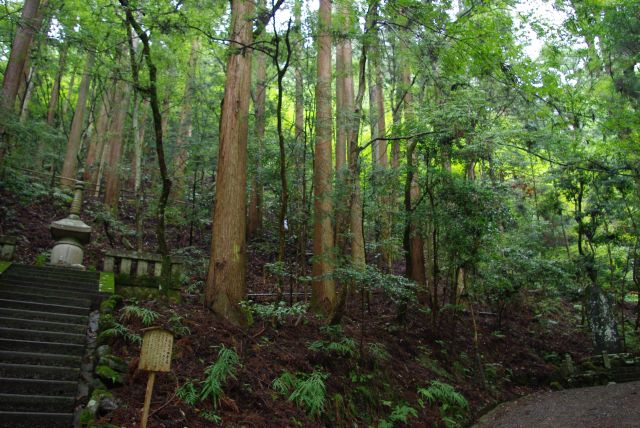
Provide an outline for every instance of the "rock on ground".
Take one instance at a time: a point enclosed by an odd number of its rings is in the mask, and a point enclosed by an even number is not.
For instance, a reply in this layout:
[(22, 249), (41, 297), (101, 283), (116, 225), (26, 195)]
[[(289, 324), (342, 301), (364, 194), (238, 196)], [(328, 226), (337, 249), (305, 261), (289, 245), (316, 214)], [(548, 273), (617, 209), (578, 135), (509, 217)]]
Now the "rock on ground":
[(499, 406), (491, 412), (481, 418), (475, 426), (477, 428), (526, 428), (534, 427), (539, 428), (550, 427), (557, 428), (568, 427), (591, 428), (609, 428), (640, 427), (640, 381), (627, 383), (534, 394)]

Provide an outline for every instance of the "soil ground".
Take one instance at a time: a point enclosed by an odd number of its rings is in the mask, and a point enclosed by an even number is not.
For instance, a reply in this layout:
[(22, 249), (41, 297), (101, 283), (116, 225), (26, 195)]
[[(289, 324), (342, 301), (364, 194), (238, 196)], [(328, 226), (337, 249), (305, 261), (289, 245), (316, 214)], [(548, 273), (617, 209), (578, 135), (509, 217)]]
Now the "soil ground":
[(621, 384), (617, 384), (552, 392), (537, 393), (499, 406), (493, 411), (481, 418), (474, 427), (479, 428), (558, 428), (569, 427), (592, 428), (628, 428), (640, 426), (640, 381)]

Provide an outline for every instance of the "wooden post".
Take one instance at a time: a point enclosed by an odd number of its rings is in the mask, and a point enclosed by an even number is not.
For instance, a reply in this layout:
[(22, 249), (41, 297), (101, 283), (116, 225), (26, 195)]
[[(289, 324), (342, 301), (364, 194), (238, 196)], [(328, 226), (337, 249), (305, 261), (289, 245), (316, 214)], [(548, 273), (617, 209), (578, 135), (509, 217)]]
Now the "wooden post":
[(155, 378), (157, 372), (166, 372), (170, 371), (173, 341), (173, 334), (168, 330), (158, 327), (152, 327), (144, 330), (143, 340), (138, 369), (149, 371), (149, 374), (140, 428), (146, 428), (148, 420), (150, 406)]
[(152, 398), (153, 388), (156, 372), (151, 371), (153, 372), (149, 372), (148, 380), (146, 389), (145, 402), (144, 400), (143, 414), (141, 422), (141, 428), (146, 428), (148, 420), (151, 398)]

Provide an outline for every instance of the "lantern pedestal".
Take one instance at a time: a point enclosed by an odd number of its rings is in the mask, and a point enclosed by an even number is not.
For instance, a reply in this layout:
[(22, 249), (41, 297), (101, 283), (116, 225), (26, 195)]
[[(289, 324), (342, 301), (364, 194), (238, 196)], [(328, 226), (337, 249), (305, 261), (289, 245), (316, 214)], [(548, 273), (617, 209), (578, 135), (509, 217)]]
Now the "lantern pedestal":
[(69, 216), (63, 219), (53, 222), (50, 226), (50, 231), (52, 236), (56, 241), (51, 252), (50, 264), (56, 266), (71, 267), (85, 270), (83, 265), (84, 247), (90, 241), (91, 227), (87, 225), (80, 219), (79, 215), (81, 211), (83, 184), (80, 182), (76, 184), (74, 196)]

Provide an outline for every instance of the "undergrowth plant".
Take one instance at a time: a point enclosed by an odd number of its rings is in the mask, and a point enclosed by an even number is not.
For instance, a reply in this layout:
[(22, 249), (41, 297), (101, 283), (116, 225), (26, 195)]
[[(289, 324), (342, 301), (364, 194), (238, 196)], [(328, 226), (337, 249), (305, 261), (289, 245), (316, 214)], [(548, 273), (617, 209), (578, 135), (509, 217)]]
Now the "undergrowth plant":
[[(205, 370), (206, 377), (202, 382), (195, 379), (188, 379), (176, 390), (176, 396), (185, 403), (191, 406), (195, 406), (200, 402), (210, 399), (212, 403), (214, 410), (200, 410), (199, 415), (208, 421), (216, 424), (220, 424), (222, 419), (215, 411), (219, 406), (220, 401), (223, 395), (223, 385), (230, 379), (236, 379), (237, 370), (240, 365), (240, 359), (236, 352), (232, 349), (228, 348), (223, 345), (219, 351), (217, 360), (208, 366)], [(197, 384), (201, 384), (199, 389)]]
[[(401, 403), (394, 406), (392, 411), (388, 418), (389, 419), (383, 419), (378, 422), (378, 428), (393, 428), (396, 423), (400, 422), (404, 424), (408, 424), (410, 418), (418, 416), (416, 409), (410, 406), (405, 403)], [(392, 402), (387, 401), (383, 401), (383, 405), (391, 406)]]
[(102, 314), (100, 317), (100, 328), (101, 332), (98, 339), (102, 340), (110, 338), (117, 338), (119, 337), (133, 344), (141, 344), (142, 340), (141, 336), (139, 334), (135, 333), (123, 324), (119, 322), (110, 314)]
[(451, 385), (435, 380), (426, 388), (418, 388), (419, 404), (424, 408), (424, 399), (430, 404), (438, 407), (442, 420), (448, 428), (464, 426), (467, 419), (467, 414), (469, 407), (468, 403), (465, 397), (454, 389)]
[(320, 352), (320, 351), (327, 352), (350, 358), (356, 358), (359, 354), (357, 344), (354, 339), (345, 336), (340, 325), (335, 325), (333, 326), (323, 326), (320, 330), (331, 337), (331, 340), (319, 340), (308, 343), (307, 348), (313, 351)]
[(127, 321), (134, 317), (139, 318), (146, 327), (150, 326), (160, 317), (159, 313), (148, 308), (132, 304), (124, 306), (121, 310), (120, 321)]
[(305, 314), (309, 308), (309, 304), (302, 302), (297, 302), (290, 306), (284, 300), (277, 303), (261, 304), (250, 301), (242, 301), (240, 304), (243, 309), (249, 312), (253, 315), (256, 315), (263, 319), (269, 320), (274, 326), (281, 324), (288, 318)]
[(313, 418), (319, 417), (324, 410), (326, 398), (326, 387), (325, 382), (329, 375), (323, 372), (315, 370), (311, 373), (299, 373), (293, 374), (289, 372), (285, 372), (273, 381), (272, 388), (278, 393), (286, 397), (290, 401), (294, 402), (298, 407), (303, 408), (308, 415)]
[(222, 386), (230, 379), (236, 379), (236, 374), (240, 361), (239, 357), (236, 352), (232, 349), (222, 346), (218, 354), (218, 359), (206, 368), (205, 372), (206, 378), (201, 382), (202, 386), (200, 393), (200, 402), (210, 398), (215, 409), (218, 407), (220, 399), (223, 393)]
[(200, 398), (200, 395), (195, 385), (193, 380), (187, 380), (184, 384), (179, 387), (176, 392), (176, 396), (180, 399), (187, 404), (191, 406), (195, 406)]

